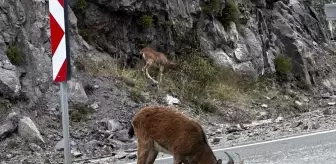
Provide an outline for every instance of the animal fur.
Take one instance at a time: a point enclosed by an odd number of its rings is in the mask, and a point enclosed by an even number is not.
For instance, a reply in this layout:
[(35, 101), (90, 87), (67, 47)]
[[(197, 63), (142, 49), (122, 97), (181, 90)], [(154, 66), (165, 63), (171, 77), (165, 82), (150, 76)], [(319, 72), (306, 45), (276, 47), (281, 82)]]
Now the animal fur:
[[(132, 121), (132, 125), (130, 128), (128, 133), (131, 139), (135, 134), (138, 139), (138, 157), (137, 164), (153, 164), (157, 156), (158, 152), (161, 152), (172, 155), (174, 160), (174, 164), (221, 164), (223, 160), (219, 159), (217, 160), (212, 150), (209, 145), (204, 131), (199, 123), (187, 117), (179, 112), (175, 108), (163, 106), (147, 106), (149, 107), (144, 107), (137, 112)], [(229, 161), (227, 164), (234, 164), (233, 160), (228, 153)]]
[[(140, 53), (142, 57), (145, 61), (146, 63), (144, 67), (143, 66), (142, 71), (146, 73), (147, 77), (157, 84), (157, 83), (161, 82), (163, 74), (164, 71), (170, 69), (175, 69), (177, 65), (176, 63), (168, 60), (166, 56), (166, 55), (161, 52), (158, 52), (151, 48), (147, 47), (144, 48), (140, 50)], [(152, 65), (154, 63), (158, 64), (160, 69), (159, 78), (159, 82), (153, 78), (152, 77), (148, 72), (148, 70)]]

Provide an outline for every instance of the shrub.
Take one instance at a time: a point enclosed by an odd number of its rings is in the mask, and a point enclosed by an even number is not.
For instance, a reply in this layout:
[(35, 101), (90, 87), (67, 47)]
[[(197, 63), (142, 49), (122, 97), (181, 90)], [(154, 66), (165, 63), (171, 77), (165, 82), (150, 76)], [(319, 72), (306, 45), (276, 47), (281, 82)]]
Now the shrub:
[(193, 100), (193, 103), (196, 105), (202, 110), (206, 112), (212, 113), (216, 113), (219, 109), (218, 108), (214, 103), (209, 100)]
[(220, 19), (220, 20), (225, 27), (228, 27), (230, 22), (234, 22), (238, 27), (239, 21), (240, 12), (238, 7), (234, 0), (227, 0), (226, 6), (225, 7), (222, 11), (222, 15)]
[(275, 61), (275, 65), (276, 71), (278, 74), (286, 74), (291, 72), (292, 71), (292, 67), (291, 58), (285, 55), (280, 54), (280, 55), (276, 57)]
[(136, 88), (132, 88), (130, 94), (130, 96), (131, 100), (132, 100), (137, 103), (145, 102), (146, 98), (141, 94), (141, 90), (140, 90)]
[(281, 81), (285, 80), (284, 81), (288, 80), (290, 74), (292, 70), (292, 67), (291, 58), (285, 55), (281, 54), (275, 58), (275, 65), (276, 73), (278, 77), (279, 80)]
[(79, 105), (80, 104), (76, 105), (72, 105), (72, 110), (70, 110), (69, 115), (70, 113), (70, 117), (72, 121), (77, 122), (85, 121), (88, 117), (89, 114), (93, 113), (94, 109), (87, 105), (82, 105), (84, 104)]
[(151, 15), (149, 15), (145, 14), (141, 16), (140, 19), (140, 26), (145, 29), (146, 28), (151, 27), (153, 24), (153, 19)]
[(117, 75), (118, 71), (116, 64), (114, 60), (109, 60), (95, 61), (88, 57), (84, 56), (80, 56), (75, 59), (74, 64), (76, 66), (77, 70), (83, 72), (96, 76), (106, 76)]
[(89, 37), (90, 31), (87, 29), (79, 29), (79, 35), (81, 35), (84, 40), (89, 41)]
[(6, 49), (6, 54), (8, 58), (13, 65), (19, 65), (22, 61), (23, 58), (17, 46), (9, 46), (7, 50)]
[(13, 139), (9, 140), (7, 142), (6, 148), (10, 149), (14, 149), (18, 148), (20, 144), (18, 142)]
[(181, 70), (164, 75), (166, 78), (163, 80), (164, 84), (162, 85), (167, 87), (166, 89), (180, 95), (185, 99), (190, 102), (207, 112), (214, 112), (218, 110), (215, 105), (210, 103), (210, 100), (232, 101), (233, 100), (239, 101), (238, 98), (242, 96), (241, 91), (247, 84), (243, 85), (244, 81), (242, 79), (239, 74), (236, 73), (229, 69), (220, 68), (214, 65), (210, 59), (203, 57), (201, 57), (199, 51), (191, 54), (180, 57), (179, 62)]
[(86, 9), (87, 4), (86, 0), (78, 0), (77, 3), (77, 8), (82, 11), (84, 11), (85, 7)]
[(209, 3), (202, 5), (202, 10), (206, 13), (210, 13), (215, 12), (219, 10), (220, 10), (221, 0), (210, 0)]

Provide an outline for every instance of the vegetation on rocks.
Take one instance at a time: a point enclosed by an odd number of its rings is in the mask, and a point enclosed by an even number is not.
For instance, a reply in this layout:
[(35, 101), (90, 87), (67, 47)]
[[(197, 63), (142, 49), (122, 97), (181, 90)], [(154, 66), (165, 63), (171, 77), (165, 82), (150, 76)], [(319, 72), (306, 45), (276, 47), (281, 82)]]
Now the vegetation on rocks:
[(76, 105), (72, 105), (70, 108), (69, 112), (70, 120), (74, 122), (78, 122), (85, 121), (87, 119), (88, 119), (89, 114), (93, 113), (94, 109), (89, 106), (85, 105), (81, 105), (77, 104)]
[(234, 22), (238, 27), (239, 23), (239, 20), (240, 12), (238, 7), (235, 1), (233, 0), (229, 0), (225, 1), (227, 2), (224, 9), (222, 11), (222, 16), (219, 18), (222, 23), (225, 27), (228, 27), (230, 22)]
[(279, 55), (275, 58), (275, 64), (276, 72), (280, 80), (287, 80), (288, 78), (288, 74), (291, 73), (292, 69), (292, 63), (291, 58), (285, 55), (281, 54)]
[(77, 9), (78, 9), (83, 12), (85, 9), (87, 5), (87, 4), (86, 0), (78, 0), (77, 3)]
[(210, 1), (202, 5), (202, 10), (206, 13), (210, 13), (215, 12), (219, 10), (221, 6), (220, 7), (221, 3), (221, 0), (210, 0)]
[(6, 54), (11, 63), (15, 65), (19, 65), (23, 60), (23, 56), (22, 55), (20, 52), (19, 48), (16, 46), (9, 46), (7, 50), (6, 49)]
[[(180, 56), (177, 61), (180, 66), (180, 70), (175, 71), (171, 70), (168, 71), (163, 74), (163, 78), (161, 86), (164, 92), (170, 92), (177, 95), (181, 98), (195, 105), (196, 107), (209, 112), (214, 112), (218, 110), (213, 103), (213, 101), (229, 101), (242, 103), (246, 100), (248, 91), (252, 87), (239, 74), (228, 69), (220, 68), (214, 65), (211, 60), (205, 57), (202, 57), (199, 51), (195, 50), (189, 54)], [(134, 69), (129, 68), (121, 69), (115, 61), (107, 61), (95, 62), (85, 57), (77, 59), (76, 63), (78, 69), (89, 73), (96, 76), (113, 76), (118, 77), (124, 81), (131, 89), (130, 96), (133, 101), (138, 102), (144, 102), (146, 98), (141, 94), (145, 92), (157, 93), (150, 87), (150, 82), (141, 70), (144, 63), (142, 60)], [(150, 69), (149, 73), (155, 77), (158, 77), (158, 66), (152, 65), (154, 69)]]
[(153, 24), (153, 19), (152, 15), (149, 15), (145, 14), (141, 16), (140, 19), (140, 24), (141, 28), (145, 29), (151, 27)]

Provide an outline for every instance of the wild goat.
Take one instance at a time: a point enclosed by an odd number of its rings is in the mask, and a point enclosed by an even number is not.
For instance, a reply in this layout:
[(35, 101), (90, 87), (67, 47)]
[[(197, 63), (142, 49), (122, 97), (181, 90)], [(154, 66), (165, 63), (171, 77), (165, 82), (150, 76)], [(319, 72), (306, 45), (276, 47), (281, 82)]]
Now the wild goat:
[[(176, 69), (174, 68), (178, 65), (176, 63), (168, 60), (165, 54), (158, 52), (151, 48), (147, 47), (144, 48), (140, 50), (140, 54), (141, 54), (146, 63), (142, 70), (144, 73), (144, 70), (148, 78), (152, 80), (154, 83), (158, 84), (162, 79), (163, 71), (166, 69)], [(154, 62), (155, 63), (159, 65), (159, 71), (160, 69), (159, 76), (159, 82), (155, 80), (149, 75), (148, 70), (151, 66)]]
[[(137, 153), (138, 157), (137, 164), (153, 164), (159, 152), (162, 152), (173, 156), (174, 164), (221, 164), (223, 160), (219, 159), (217, 160), (213, 152), (208, 143), (205, 133), (199, 123), (189, 118), (177, 111), (177, 109), (165, 106), (148, 106), (142, 108), (137, 112), (132, 121), (132, 125), (130, 128), (128, 133), (131, 139), (135, 134), (138, 139), (138, 151)], [(229, 162), (226, 164), (234, 164), (233, 159), (227, 154), (229, 157)]]

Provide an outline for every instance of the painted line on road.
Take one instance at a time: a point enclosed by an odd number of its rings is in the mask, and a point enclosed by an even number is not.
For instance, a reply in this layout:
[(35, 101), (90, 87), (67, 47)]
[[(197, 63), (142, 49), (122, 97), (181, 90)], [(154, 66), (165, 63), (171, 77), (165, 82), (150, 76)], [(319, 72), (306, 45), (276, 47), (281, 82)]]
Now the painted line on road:
[[(288, 140), (299, 138), (303, 138), (305, 137), (317, 135), (329, 133), (336, 132), (336, 129), (332, 130), (330, 130), (318, 132), (312, 133), (301, 135), (289, 137), (282, 138), (273, 140), (260, 142), (249, 144), (248, 144), (237, 146), (230, 147), (218, 149), (212, 150), (215, 152), (226, 150), (234, 149), (239, 148), (252, 146), (266, 144), (276, 142)], [(172, 156), (168, 156), (170, 157), (160, 158), (159, 158), (154, 161), (166, 160), (167, 159), (172, 159)], [(126, 163), (129, 164), (136, 164), (136, 162), (132, 162), (134, 163)]]

